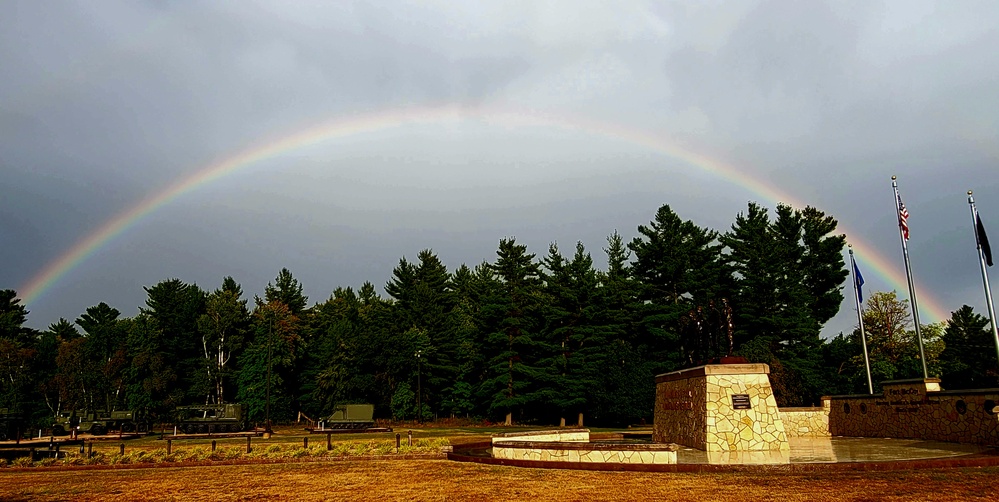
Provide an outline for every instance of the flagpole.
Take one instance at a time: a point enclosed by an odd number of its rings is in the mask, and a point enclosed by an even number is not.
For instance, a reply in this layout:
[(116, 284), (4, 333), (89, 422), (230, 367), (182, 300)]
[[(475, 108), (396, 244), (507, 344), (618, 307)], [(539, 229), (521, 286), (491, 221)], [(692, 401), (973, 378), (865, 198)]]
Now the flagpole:
[(854, 253), (851, 245), (849, 245), (849, 252), (854, 278), (855, 301), (857, 308), (859, 326), (861, 334), (865, 365), (867, 380), (870, 394), (873, 394), (873, 387), (869, 359), (868, 348), (866, 342), (866, 335), (862, 315), (861, 303), (860, 298), (861, 294), (860, 285), (857, 272), (858, 270), (854, 257)]
[(901, 212), (901, 201), (897, 186), (896, 176), (892, 175), (892, 184), (895, 197), (896, 215), (898, 219), (901, 244), (903, 252), (905, 268), (910, 297), (910, 303), (914, 324), (916, 338), (918, 343), (924, 378), (928, 378), (928, 373), (923, 342), (920, 330), (920, 324), (915, 290), (912, 277), (911, 270), (906, 242), (907, 238), (903, 230), (903, 224)]
[(972, 214), (975, 233), (975, 237), (986, 296), (988, 312), (996, 345), (997, 355), (999, 359), (999, 332), (996, 321), (991, 292), (989, 284), (985, 259), (978, 230), (978, 224), (979, 218), (972, 194), (972, 190), (968, 190), (968, 199)]

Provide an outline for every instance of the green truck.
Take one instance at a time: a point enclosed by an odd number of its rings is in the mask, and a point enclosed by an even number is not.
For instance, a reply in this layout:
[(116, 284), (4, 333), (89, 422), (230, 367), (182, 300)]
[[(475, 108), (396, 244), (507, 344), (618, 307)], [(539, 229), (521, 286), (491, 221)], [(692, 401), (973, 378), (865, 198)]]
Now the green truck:
[(366, 429), (374, 426), (374, 421), (373, 417), (374, 409), (374, 404), (348, 404), (335, 407), (332, 414), (321, 423), (321, 428), (330, 429)]
[(151, 428), (151, 420), (148, 414), (143, 410), (120, 410), (91, 412), (86, 410), (81, 411), (60, 412), (55, 418), (52, 428), (52, 434), (58, 436), (65, 435), (71, 430), (88, 433), (95, 435), (103, 435), (112, 431), (119, 431), (123, 433), (147, 433)]
[(243, 404), (230, 403), (228, 404), (208, 404), (176, 407), (176, 417), (175, 424), (180, 432), (187, 434), (239, 432), (244, 431), (249, 427)]

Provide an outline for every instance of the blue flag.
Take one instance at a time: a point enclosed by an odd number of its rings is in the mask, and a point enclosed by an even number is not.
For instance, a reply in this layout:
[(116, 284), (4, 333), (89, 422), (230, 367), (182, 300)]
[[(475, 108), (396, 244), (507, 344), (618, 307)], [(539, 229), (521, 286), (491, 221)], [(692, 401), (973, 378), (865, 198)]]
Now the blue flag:
[(864, 280), (862, 275), (857, 266), (856, 262), (854, 260), (853, 264), (855, 281), (856, 287), (859, 303), (863, 304), (862, 287), (864, 284)]

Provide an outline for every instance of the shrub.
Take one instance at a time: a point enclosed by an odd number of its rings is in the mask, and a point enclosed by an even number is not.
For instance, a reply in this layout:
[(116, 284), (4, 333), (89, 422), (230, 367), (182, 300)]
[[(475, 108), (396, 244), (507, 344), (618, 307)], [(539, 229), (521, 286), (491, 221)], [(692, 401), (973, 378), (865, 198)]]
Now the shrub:
[(119, 454), (115, 454), (107, 458), (109, 465), (119, 465), (128, 464), (132, 463), (132, 460), (128, 454), (124, 455)]
[(85, 465), (105, 465), (109, 462), (106, 454), (102, 452), (95, 452), (93, 456), (85, 459)]
[(12, 466), (16, 467), (29, 467), (33, 466), (33, 462), (30, 457), (20, 457), (13, 460)]
[(86, 465), (86, 459), (83, 455), (77, 454), (68, 455), (63, 459), (63, 463), (67, 465)]
[(211, 460), (228, 460), (241, 458), (244, 454), (244, 450), (239, 447), (221, 447), (211, 454)]

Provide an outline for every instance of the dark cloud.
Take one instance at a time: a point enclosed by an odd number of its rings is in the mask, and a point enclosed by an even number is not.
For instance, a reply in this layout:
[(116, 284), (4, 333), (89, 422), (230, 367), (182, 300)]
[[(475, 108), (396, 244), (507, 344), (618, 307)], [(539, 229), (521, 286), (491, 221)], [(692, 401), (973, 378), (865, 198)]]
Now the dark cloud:
[[(446, 2), (287, 3), (283, 2), (12, 2), (0, 20), (0, 234), (3, 240), (0, 286), (20, 288), (44, 267), (116, 214), (214, 162), (329, 120), (399, 107), (455, 106), (455, 119), (395, 127), (342, 138), (268, 159), (178, 197), (108, 243), (29, 305), (31, 326), (41, 327), (105, 300), (131, 316), (144, 300), (143, 287), (173, 276), (211, 288), (231, 274), (253, 295), (286, 266), (301, 277), (313, 301), (324, 299), (336, 285), (384, 284), (397, 260), (431, 246), (451, 266), (493, 259), (498, 238), (515, 235), (541, 255), (554, 240), (565, 250), (581, 239), (601, 264), (605, 237), (616, 229), (629, 239), (663, 202), (702, 224), (724, 231), (748, 200), (777, 203), (722, 176), (612, 135), (490, 122), (488, 110), (534, 110), (572, 122), (578, 116), (602, 130), (636, 129), (734, 166), (740, 173), (836, 216), (852, 234), (901, 266), (889, 179), (896, 173), (912, 216), (912, 255), (918, 284), (950, 310), (966, 302), (984, 311), (965, 191), (974, 188), (986, 223), (999, 229), (999, 180), (993, 175), (999, 155), (999, 99), (993, 90), (999, 78), (999, 7), (989, 2), (780, 2), (604, 4), (513, 2), (487, 5)], [(853, 323), (850, 302), (825, 331), (849, 330)], [(871, 272), (867, 284), (876, 290), (894, 287)]]

